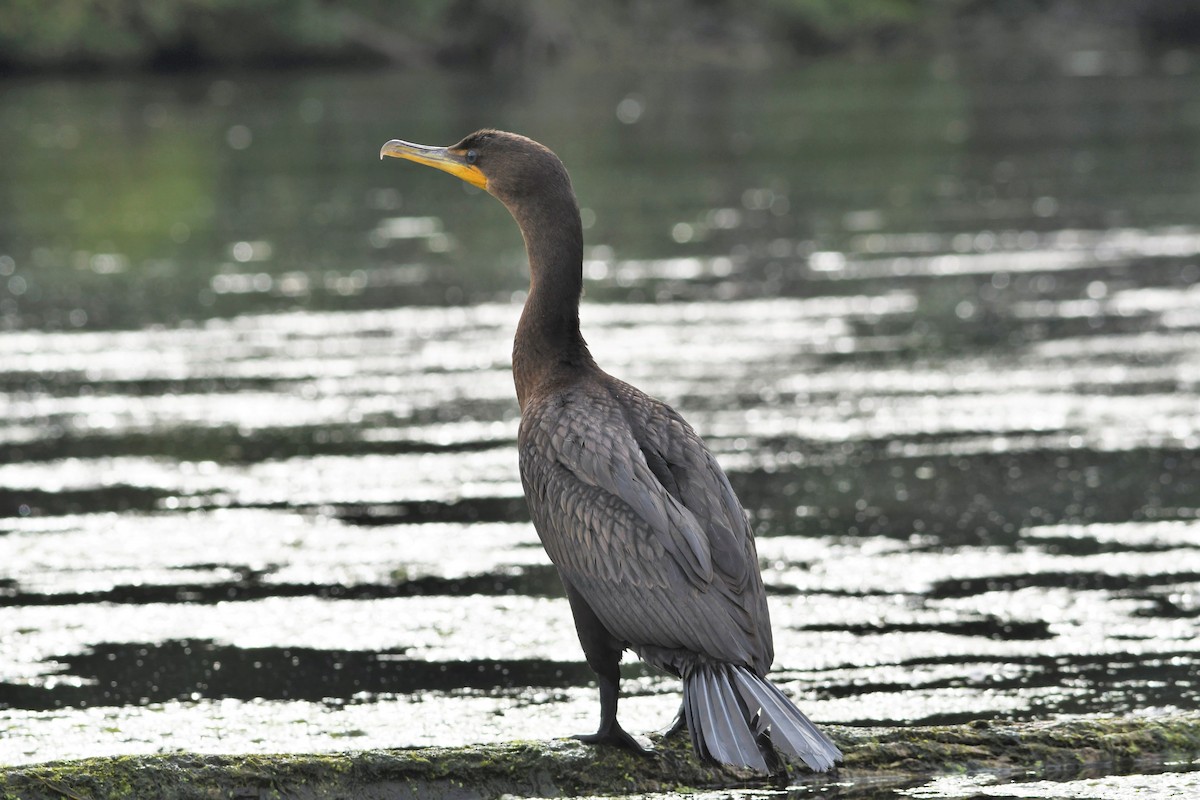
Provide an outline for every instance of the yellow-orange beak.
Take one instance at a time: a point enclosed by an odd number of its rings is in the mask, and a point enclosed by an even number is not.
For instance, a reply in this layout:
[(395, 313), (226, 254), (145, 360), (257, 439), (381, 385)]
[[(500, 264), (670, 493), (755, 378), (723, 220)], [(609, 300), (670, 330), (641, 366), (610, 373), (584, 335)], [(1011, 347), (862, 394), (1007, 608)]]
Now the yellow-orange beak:
[(479, 188), (486, 190), (488, 183), (487, 178), (476, 166), (466, 163), (465, 156), (447, 148), (422, 145), (399, 140), (390, 140), (381, 149), (379, 158), (392, 157), (405, 159), (447, 172)]

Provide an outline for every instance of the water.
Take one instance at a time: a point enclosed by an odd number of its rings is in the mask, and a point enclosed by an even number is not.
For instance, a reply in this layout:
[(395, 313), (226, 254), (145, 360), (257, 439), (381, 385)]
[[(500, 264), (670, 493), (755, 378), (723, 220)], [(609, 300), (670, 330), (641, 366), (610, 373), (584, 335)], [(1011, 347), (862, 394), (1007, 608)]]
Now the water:
[[(118, 753), (312, 751), (552, 737), (594, 729), (597, 703), (562, 594), (527, 519), (513, 451), (518, 417), (507, 360), (525, 281), (521, 238), (500, 204), (434, 171), (376, 158), (389, 137), (445, 144), (482, 125), (520, 129), (553, 145), (571, 169), (588, 230), (584, 331), (600, 364), (681, 409), (721, 459), (753, 519), (772, 603), (779, 682), (815, 720), (832, 724), (909, 724), (1168, 712), (1196, 708), (1200, 574), (1200, 194), (1196, 193), (1200, 85), (1177, 57), (1120, 75), (998, 74), (945, 58), (917, 64), (823, 64), (790, 73), (693, 70), (646, 75), (561, 72), (524, 80), (447, 75), (312, 74), (6, 83), (0, 125), (0, 489), (0, 764)], [(634, 732), (664, 728), (678, 707), (678, 685), (627, 663), (622, 720)], [(1194, 772), (1048, 785), (1046, 797), (1120, 797), (1132, 779), (1195, 788)], [(1005, 796), (1003, 782), (915, 786), (911, 797)]]
[[(1134, 774), (1065, 776), (1055, 780), (1032, 780), (987, 774), (943, 776), (912, 786), (829, 784), (813, 787), (795, 786), (785, 790), (745, 790), (702, 792), (693, 795), (701, 800), (802, 800), (806, 798), (843, 798), (847, 800), (896, 800), (901, 797), (916, 800), (985, 800), (989, 798), (1021, 798), (1028, 800), (1125, 800), (1132, 797), (1165, 800), (1192, 797), (1200, 784), (1200, 775), (1193, 771), (1194, 765), (1169, 765), (1167, 771)], [(666, 800), (678, 794), (641, 795), (647, 800)]]

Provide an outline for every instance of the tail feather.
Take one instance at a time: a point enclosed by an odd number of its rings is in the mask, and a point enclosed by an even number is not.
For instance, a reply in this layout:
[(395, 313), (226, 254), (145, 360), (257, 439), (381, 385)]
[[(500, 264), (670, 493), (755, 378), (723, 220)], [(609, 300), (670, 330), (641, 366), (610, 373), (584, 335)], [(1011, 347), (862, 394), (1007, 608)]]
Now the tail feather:
[(757, 708), (760, 728), (769, 725), (769, 734), (772, 744), (784, 753), (800, 758), (814, 771), (826, 771), (842, 758), (841, 752), (831, 740), (818, 728), (773, 684), (742, 668), (733, 668), (733, 675), (743, 699), (750, 708)]
[[(743, 667), (726, 664), (704, 664), (694, 666), (684, 677), (684, 712), (694, 748), (701, 757), (767, 772), (771, 745), (786, 754), (798, 757), (814, 771), (826, 771), (843, 757), (836, 745), (798, 710), (777, 687)], [(770, 740), (770, 745), (764, 745), (763, 734)]]
[(740, 699), (724, 672), (699, 666), (685, 682), (685, 714), (694, 749), (701, 756), (723, 763), (750, 767), (762, 772), (768, 772), (765, 759), (747, 722), (748, 716)]

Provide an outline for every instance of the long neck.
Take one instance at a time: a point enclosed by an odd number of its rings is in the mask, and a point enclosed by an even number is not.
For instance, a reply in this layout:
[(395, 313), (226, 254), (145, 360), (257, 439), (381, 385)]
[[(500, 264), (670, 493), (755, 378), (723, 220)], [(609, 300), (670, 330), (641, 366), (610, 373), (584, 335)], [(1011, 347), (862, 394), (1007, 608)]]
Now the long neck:
[(531, 393), (566, 374), (594, 364), (579, 329), (579, 303), (582, 290), (582, 265), (583, 241), (578, 207), (572, 193), (568, 192), (539, 198), (536, 202), (509, 208), (523, 233), (530, 264), (530, 288), (515, 336), (513, 352), (513, 372), (519, 402), (523, 410)]

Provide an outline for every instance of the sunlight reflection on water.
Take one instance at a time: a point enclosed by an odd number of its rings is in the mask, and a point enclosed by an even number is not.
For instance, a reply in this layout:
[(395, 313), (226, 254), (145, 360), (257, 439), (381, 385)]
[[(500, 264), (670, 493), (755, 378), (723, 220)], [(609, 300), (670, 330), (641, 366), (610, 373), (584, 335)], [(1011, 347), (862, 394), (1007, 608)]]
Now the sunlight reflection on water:
[[(299, 176), (253, 156), (283, 143), (271, 128), (226, 120), (210, 131), (223, 151), (217, 166), (202, 160), (184, 119), (206, 132), (205, 114), (179, 99), (143, 142), (148, 163), (177, 165), (164, 184), (122, 173), (81, 174), (66, 198), (55, 162), (31, 161), (18, 220), (30, 233), (0, 241), (0, 297), (5, 355), (0, 372), (0, 764), (165, 749), (229, 752), (311, 751), (560, 736), (593, 727), (595, 704), (564, 597), (528, 522), (518, 480), (510, 346), (525, 286), (520, 241), (503, 210), (418, 173), (365, 172), (362, 155), (396, 132), (342, 128), (345, 152), (318, 138), (286, 163), (320, 165)], [(1115, 151), (1104, 137), (1077, 142), (1089, 171), (1037, 140), (972, 141), (965, 114), (990, 131), (1012, 108), (968, 110), (942, 79), (913, 78), (938, 101), (899, 109), (888, 70), (864, 97), (788, 78), (732, 131), (678, 141), (684, 155), (705, 154), (705, 169), (666, 173), (650, 142), (598, 130), (583, 148), (557, 127), (564, 114), (530, 115), (558, 136), (589, 209), (583, 330), (599, 363), (679, 408), (708, 440), (752, 515), (771, 598), (780, 682), (821, 723), (872, 725), (1171, 712), (1194, 708), (1200, 560), (1200, 235), (1186, 193), (1147, 195), (1180, 180), (1174, 167), (1143, 175), (1147, 184), (1095, 185), (1149, 170), (1142, 147), (1178, 146), (1190, 164), (1192, 92), (1130, 113), (1183, 132)], [(628, 663), (622, 717), (632, 731), (662, 728), (678, 706), (677, 683)], [(333, 110), (378, 90), (370, 78), (343, 77), (306, 99), (311, 119), (335, 124)], [(75, 91), (110, 134), (138, 89), (102, 83)], [(758, 135), (822, 113), (801, 145)], [(1002, 783), (915, 789), (914, 797), (1004, 792)], [(1058, 106), (1062, 94), (1022, 83), (1018, 102)], [(58, 228), (64, 202), (106, 235)], [(141, 234), (106, 213), (123, 202), (146, 216)], [(909, 115), (905, 125), (862, 123), (876, 106)], [(238, 104), (236, 81), (201, 92)], [(1053, 784), (1047, 796), (1089, 797), (1083, 788)], [(638, 128), (652, 124), (655, 104), (645, 103)], [(1114, 777), (1098, 794), (1133, 786)], [(374, 100), (355, 122), (380, 117)]]

